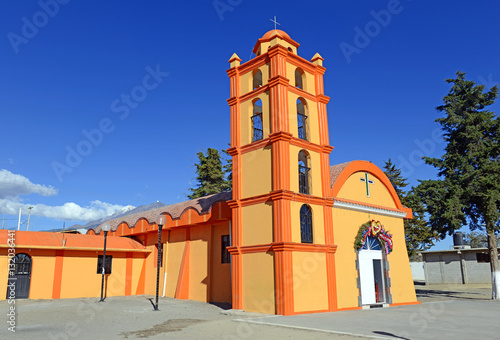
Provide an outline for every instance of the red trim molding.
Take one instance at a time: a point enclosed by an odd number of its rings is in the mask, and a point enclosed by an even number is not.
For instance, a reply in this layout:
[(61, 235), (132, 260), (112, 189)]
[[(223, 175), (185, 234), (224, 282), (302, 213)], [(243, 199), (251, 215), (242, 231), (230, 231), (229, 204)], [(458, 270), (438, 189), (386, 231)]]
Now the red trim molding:
[(312, 244), (289, 242), (274, 242), (270, 244), (253, 245), (249, 246), (236, 246), (226, 247), (231, 255), (236, 255), (256, 253), (267, 252), (271, 251), (276, 252), (290, 251), (305, 252), (325, 253), (330, 254), (335, 254), (337, 249), (337, 245)]

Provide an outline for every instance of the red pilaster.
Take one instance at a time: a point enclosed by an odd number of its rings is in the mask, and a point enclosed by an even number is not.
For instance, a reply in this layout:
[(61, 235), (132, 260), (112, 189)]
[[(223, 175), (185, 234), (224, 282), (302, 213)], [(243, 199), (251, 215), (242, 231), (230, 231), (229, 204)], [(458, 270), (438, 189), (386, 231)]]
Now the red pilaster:
[(273, 249), (275, 253), (275, 275), (276, 281), (275, 292), (276, 314), (283, 315), (294, 315), (293, 277), (292, 249), (286, 246), (288, 244), (273, 244)]

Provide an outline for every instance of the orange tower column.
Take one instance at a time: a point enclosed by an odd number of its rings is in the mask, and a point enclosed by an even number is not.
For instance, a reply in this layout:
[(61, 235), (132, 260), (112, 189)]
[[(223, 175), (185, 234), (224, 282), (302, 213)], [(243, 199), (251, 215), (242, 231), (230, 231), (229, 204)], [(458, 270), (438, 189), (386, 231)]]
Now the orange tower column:
[[(228, 102), (231, 109), (231, 147), (228, 151), (233, 158), (233, 199), (228, 203), (232, 209), (232, 245), (228, 248), (232, 256), (232, 300), (234, 309), (289, 315), (311, 311), (335, 310), (335, 272), (332, 261), (336, 248), (333, 244), (332, 208), (329, 166), (329, 155), (333, 148), (329, 146), (326, 108), (329, 98), (323, 94), (323, 76), (325, 69), (322, 65), (322, 59), (317, 53), (310, 62), (297, 55), (299, 44), (282, 31), (273, 29), (260, 38), (253, 49), (256, 57), (241, 65), (241, 59), (234, 53), (230, 60), (230, 68), (227, 72), (230, 79), (231, 93)], [(294, 268), (301, 266), (304, 259), (312, 260), (315, 254), (322, 267), (316, 275), (323, 285), (320, 292), (312, 292), (311, 307), (307, 298), (307, 284), (303, 282), (301, 290), (294, 288)], [(305, 204), (322, 224), (316, 226), (314, 240), (301, 240), (301, 225), (299, 212)], [(305, 193), (299, 187), (299, 165), (302, 155), (306, 157), (314, 177), (308, 183), (309, 189)]]

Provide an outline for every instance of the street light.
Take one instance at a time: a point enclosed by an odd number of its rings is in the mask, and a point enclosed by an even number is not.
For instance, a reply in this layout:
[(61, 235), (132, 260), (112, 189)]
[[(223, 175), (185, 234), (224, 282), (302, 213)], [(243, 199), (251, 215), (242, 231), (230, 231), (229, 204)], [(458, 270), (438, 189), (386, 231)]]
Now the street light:
[(156, 293), (156, 303), (154, 307), (154, 311), (158, 311), (159, 289), (160, 267), (160, 262), (162, 254), (161, 248), (161, 242), (162, 228), (166, 221), (166, 217), (165, 216), (160, 214), (156, 219), (156, 223), (158, 226), (158, 241), (157, 262), (157, 272)]
[(103, 253), (102, 270), (102, 275), (101, 294), (101, 298), (99, 302), (104, 302), (103, 294), (104, 282), (105, 271), (106, 263), (106, 248), (107, 234), (111, 229), (110, 223), (106, 223), (101, 226), (101, 230), (104, 231), (104, 249)]

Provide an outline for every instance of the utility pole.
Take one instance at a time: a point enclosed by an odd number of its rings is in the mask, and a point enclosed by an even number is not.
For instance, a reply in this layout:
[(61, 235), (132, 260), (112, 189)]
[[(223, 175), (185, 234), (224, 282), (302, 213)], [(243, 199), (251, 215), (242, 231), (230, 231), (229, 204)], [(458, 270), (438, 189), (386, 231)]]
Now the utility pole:
[(3, 229), (4, 229), (5, 219), (5, 217), (3, 217), (2, 228)]
[(19, 215), (18, 226), (18, 230), (17, 228), (18, 232), (20, 230), (21, 220), (21, 207), (19, 210)]
[(27, 224), (27, 231), (29, 231), (30, 218), (31, 212), (31, 210), (34, 208), (31, 206), (27, 209), (29, 209), (29, 214)]

